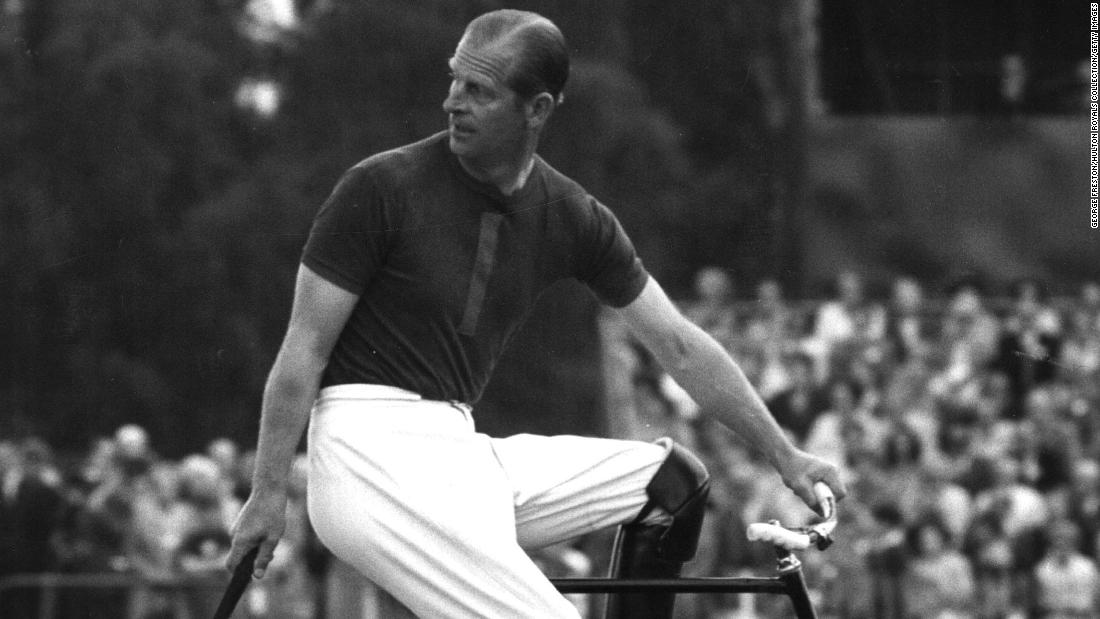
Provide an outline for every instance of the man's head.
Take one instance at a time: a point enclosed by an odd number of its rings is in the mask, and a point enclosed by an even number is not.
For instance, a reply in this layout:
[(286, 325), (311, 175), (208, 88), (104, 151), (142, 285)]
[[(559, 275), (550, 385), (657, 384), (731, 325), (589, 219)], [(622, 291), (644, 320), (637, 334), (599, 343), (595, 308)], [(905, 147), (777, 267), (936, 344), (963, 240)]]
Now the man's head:
[(563, 89), (569, 74), (569, 61), (568, 52), (563, 35), (551, 21), (535, 13), (508, 9), (486, 13), (473, 20), (468, 26), (456, 54), (462, 51), (464, 44), (467, 52), (476, 50), (480, 52), (504, 54), (504, 83), (525, 100), (544, 92), (549, 93), (556, 104), (561, 102)]
[(557, 27), (547, 19), (534, 13), (511, 10), (499, 10), (482, 15), (469, 24), (449, 63), (453, 80), (443, 107), (450, 117), (450, 145), (455, 153), (472, 159), (507, 155), (537, 135), (555, 107), (562, 99), (562, 91), (569, 72), (568, 52), (564, 39)]

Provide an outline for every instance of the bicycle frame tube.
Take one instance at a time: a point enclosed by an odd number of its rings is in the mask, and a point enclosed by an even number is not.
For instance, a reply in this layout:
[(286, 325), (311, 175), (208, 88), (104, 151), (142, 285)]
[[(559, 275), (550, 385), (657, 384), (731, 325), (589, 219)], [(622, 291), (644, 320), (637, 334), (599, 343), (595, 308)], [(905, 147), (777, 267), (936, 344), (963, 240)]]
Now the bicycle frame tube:
[(774, 577), (707, 577), (651, 579), (581, 578), (556, 578), (550, 580), (561, 593), (622, 593), (648, 591), (669, 591), (679, 593), (760, 593), (784, 595), (789, 597), (797, 619), (817, 619), (804, 579), (801, 562), (791, 553), (777, 549), (779, 575)]
[(794, 608), (795, 616), (799, 619), (818, 619), (810, 599), (803, 574), (802, 565), (798, 558), (791, 552), (777, 547), (776, 552), (779, 574), (778, 579), (784, 583), (784, 589)]
[(627, 593), (649, 591), (668, 591), (680, 593), (756, 593), (787, 594), (787, 584), (778, 577), (711, 577), (648, 579), (622, 579), (593, 577), (591, 578), (556, 578), (550, 580), (561, 593)]

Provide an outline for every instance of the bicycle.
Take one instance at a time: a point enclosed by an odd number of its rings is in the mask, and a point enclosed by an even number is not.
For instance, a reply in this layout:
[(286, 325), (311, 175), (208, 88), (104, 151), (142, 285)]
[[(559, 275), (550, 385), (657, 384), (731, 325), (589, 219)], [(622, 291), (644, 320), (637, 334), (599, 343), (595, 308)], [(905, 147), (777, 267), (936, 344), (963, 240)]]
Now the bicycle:
[(746, 534), (750, 540), (772, 543), (776, 554), (776, 575), (769, 577), (685, 577), (662, 579), (637, 579), (601, 577), (573, 578), (554, 578), (550, 581), (563, 593), (627, 593), (636, 592), (721, 593), (780, 594), (789, 597), (797, 619), (817, 619), (817, 614), (809, 597), (801, 562), (795, 554), (813, 547), (823, 551), (833, 543), (832, 535), (837, 523), (836, 500), (826, 484), (818, 483), (815, 488), (824, 521), (808, 527), (788, 528), (775, 521), (749, 524)]
[[(824, 520), (812, 526), (796, 528), (788, 528), (773, 520), (767, 523), (752, 523), (747, 528), (746, 535), (750, 540), (771, 543), (775, 550), (777, 562), (776, 575), (771, 577), (685, 577), (662, 579), (644, 579), (597, 577), (575, 578), (554, 578), (550, 580), (561, 593), (622, 593), (659, 591), (681, 593), (760, 593), (785, 595), (790, 599), (797, 619), (817, 619), (817, 614), (809, 597), (801, 562), (794, 553), (814, 547), (822, 551), (832, 544), (832, 534), (837, 524), (836, 500), (828, 486), (819, 482), (814, 488)], [(228, 619), (250, 580), (257, 549), (252, 549), (242, 560), (235, 570), (213, 619)]]

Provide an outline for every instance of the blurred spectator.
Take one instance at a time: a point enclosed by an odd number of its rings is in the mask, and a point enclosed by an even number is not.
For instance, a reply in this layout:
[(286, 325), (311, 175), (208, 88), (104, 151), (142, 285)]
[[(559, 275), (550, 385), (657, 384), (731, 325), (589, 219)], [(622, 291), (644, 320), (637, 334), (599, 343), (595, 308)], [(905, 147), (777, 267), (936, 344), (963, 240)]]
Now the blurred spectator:
[(983, 512), (976, 517), (968, 531), (962, 549), (970, 559), (973, 569), (976, 586), (975, 607), (977, 616), (983, 618), (1008, 617), (1015, 613), (1012, 601), (1012, 582), (1014, 559), (1012, 542), (1004, 532), (1000, 518), (995, 512)]
[(1055, 389), (1035, 389), (1028, 395), (1025, 407), (1026, 420), (1022, 425), (1028, 438), (1029, 460), (1035, 463), (1031, 484), (1041, 492), (1068, 486), (1072, 475), (1073, 463), (1082, 456), (1078, 431), (1069, 413), (1068, 407), (1058, 400)]
[(1091, 319), (1092, 324), (1092, 328), (1100, 330), (1100, 282), (1094, 281), (1089, 281), (1082, 284), (1080, 290), (1077, 305), (1077, 309), (1082, 312)]
[(1095, 617), (1100, 613), (1100, 578), (1095, 561), (1079, 552), (1078, 547), (1080, 533), (1075, 524), (1062, 519), (1050, 525), (1050, 549), (1035, 569), (1035, 576), (1039, 609), (1043, 616), (1052, 619), (1081, 619)]
[(115, 454), (118, 464), (125, 476), (133, 478), (146, 474), (156, 456), (150, 446), (148, 434), (145, 429), (135, 424), (127, 424), (117, 429), (114, 438), (116, 447)]
[(881, 465), (873, 474), (874, 491), (876, 499), (890, 502), (898, 508), (907, 522), (911, 522), (926, 511), (938, 497), (926, 495), (924, 481), (926, 475), (922, 468), (922, 445), (916, 433), (902, 423), (896, 423), (886, 430), (877, 444), (879, 447), (875, 451), (881, 454), (879, 461)]
[(1047, 508), (1042, 496), (1038, 491), (1022, 482), (1020, 478), (1021, 464), (1013, 459), (1002, 459), (993, 463), (993, 486), (978, 493), (975, 499), (975, 509), (979, 512), (994, 512), (1001, 515), (1001, 526), (1007, 536), (1014, 538), (1039, 527), (1047, 520)]
[(788, 377), (788, 387), (767, 401), (767, 406), (781, 427), (789, 431), (799, 443), (805, 442), (811, 427), (819, 416), (829, 405), (828, 397), (816, 385), (813, 359), (804, 353), (792, 353), (785, 358), (786, 373)]
[(704, 267), (697, 272), (694, 282), (695, 301), (687, 305), (684, 309), (685, 316), (712, 336), (729, 350), (734, 349), (736, 333), (736, 318), (732, 304), (734, 291), (732, 279), (726, 271), (717, 267)]
[(806, 450), (841, 467), (842, 471), (847, 468), (849, 451), (861, 445), (875, 446), (880, 445), (886, 431), (885, 423), (875, 418), (867, 408), (860, 406), (858, 389), (854, 383), (846, 380), (836, 380), (829, 387), (830, 408), (821, 414), (813, 423), (804, 444)]
[(883, 337), (885, 328), (885, 314), (881, 305), (869, 301), (865, 298), (862, 278), (854, 271), (843, 271), (836, 277), (834, 297), (819, 306), (814, 319), (813, 332), (805, 343), (806, 350), (818, 361), (817, 369), (821, 380), (827, 378), (830, 360), (842, 345), (870, 341), (878, 341)]
[(941, 451), (936, 454), (940, 461), (933, 466), (953, 476), (972, 490), (978, 490), (992, 481), (982, 479), (982, 464), (1012, 457), (1011, 450), (1018, 441), (1019, 429), (1017, 423), (1002, 416), (1008, 401), (1008, 382), (1002, 375), (991, 372), (981, 372), (940, 400)]
[(1011, 411), (1019, 413), (1030, 390), (1053, 379), (1061, 345), (1061, 324), (1057, 313), (1045, 304), (1045, 293), (1041, 284), (1033, 280), (1022, 280), (1013, 287), (1013, 307), (1005, 320), (995, 364), (998, 369), (1009, 377), (1012, 395)]
[(919, 498), (914, 509), (919, 513), (932, 514), (940, 521), (947, 530), (950, 538), (954, 540), (963, 540), (972, 525), (974, 517), (973, 498), (962, 486), (949, 479), (928, 470), (922, 470), (917, 481), (919, 489), (916, 494)]
[(236, 475), (239, 463), (240, 451), (236, 443), (230, 439), (223, 437), (218, 437), (207, 444), (206, 454), (219, 468), (221, 478), (230, 493), (235, 493)]
[[(224, 559), (229, 550), (231, 540), (229, 532), (240, 506), (228, 492), (222, 482), (218, 465), (206, 455), (196, 455), (187, 456), (180, 464), (180, 495), (183, 524), (180, 534), (180, 540), (173, 558), (174, 565), (179, 572), (193, 579), (220, 577), (224, 572)], [(199, 616), (211, 615), (218, 602), (219, 592), (215, 589), (197, 588), (188, 591), (188, 606), (192, 615)]]
[(783, 343), (802, 335), (801, 325), (797, 321), (796, 316), (787, 305), (781, 284), (776, 279), (764, 279), (756, 286), (756, 301), (746, 313), (744, 320), (745, 336), (751, 340)]
[(1000, 336), (1000, 326), (995, 316), (986, 309), (980, 288), (977, 284), (968, 281), (957, 285), (952, 292), (942, 324), (940, 345), (945, 353), (945, 366), (935, 389), (941, 393), (961, 384), (994, 361)]
[[(152, 464), (148, 475), (140, 479), (135, 487), (126, 542), (128, 565), (151, 583), (171, 583), (176, 574), (175, 555), (181, 541), (181, 533), (188, 524), (189, 514), (180, 501), (180, 481), (178, 468), (174, 463), (158, 461)], [(136, 587), (131, 594), (129, 616), (140, 618), (162, 616), (167, 613), (181, 613), (185, 603), (181, 596), (174, 594), (165, 587), (153, 586)]]
[(915, 279), (908, 277), (899, 277), (893, 281), (890, 303), (886, 310), (884, 328), (889, 358), (896, 363), (903, 363), (910, 360), (915, 356), (922, 357), (927, 354), (929, 335), (929, 329), (923, 314), (924, 308), (923, 289)]
[[(52, 551), (52, 539), (63, 504), (59, 475), (51, 460), (52, 455), (47, 445), (37, 438), (28, 438), (18, 446), (7, 442), (0, 443), (0, 577), (11, 574), (45, 572), (56, 568)], [(35, 590), (19, 589), (0, 599), (0, 616), (13, 619), (37, 617), (38, 596)]]
[(1100, 560), (1095, 543), (1100, 535), (1100, 462), (1094, 459), (1082, 459), (1075, 462), (1069, 496), (1069, 517), (1079, 526), (1083, 539), (1081, 550), (1095, 560)]
[(866, 553), (867, 568), (872, 576), (872, 598), (873, 616), (877, 619), (897, 619), (907, 617), (902, 587), (903, 583), (902, 579), (907, 570), (908, 553), (906, 547), (906, 538), (904, 518), (896, 507), (886, 502), (875, 506), (872, 511), (874, 526), (869, 541), (869, 547)]
[(951, 546), (949, 532), (939, 520), (933, 517), (926, 517), (907, 531), (907, 544), (910, 554), (904, 578), (903, 592), (905, 601), (906, 616), (915, 619), (961, 619), (973, 616), (971, 607), (974, 595), (974, 586), (970, 563), (965, 557)]
[(1079, 307), (1071, 309), (1066, 330), (1062, 344), (1058, 370), (1063, 378), (1074, 385), (1085, 387), (1100, 376), (1100, 318), (1089, 309)]
[(786, 359), (797, 337), (801, 336), (801, 328), (796, 324), (795, 315), (786, 304), (780, 283), (773, 279), (765, 279), (757, 285), (757, 300), (745, 314), (740, 343), (739, 357), (747, 362), (750, 368), (757, 368), (755, 383), (758, 391), (766, 401), (791, 386)]

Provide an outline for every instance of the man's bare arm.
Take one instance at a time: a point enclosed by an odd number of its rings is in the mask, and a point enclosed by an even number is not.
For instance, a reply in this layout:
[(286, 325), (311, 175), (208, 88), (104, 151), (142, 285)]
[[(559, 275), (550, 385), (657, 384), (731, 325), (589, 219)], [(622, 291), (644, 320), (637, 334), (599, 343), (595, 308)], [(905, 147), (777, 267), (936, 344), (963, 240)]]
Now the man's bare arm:
[(693, 397), (703, 410), (716, 416), (718, 420), (756, 449), (777, 469), (786, 484), (807, 504), (813, 507), (818, 502), (812, 489), (815, 481), (824, 481), (839, 499), (846, 493), (835, 467), (796, 448), (776, 422), (738, 365), (716, 341), (682, 315), (652, 277), (638, 298), (620, 311), (633, 333), (655, 356), (665, 370)]
[(251, 548), (259, 546), (254, 575), (261, 578), (284, 528), (289, 471), (319, 387), (322, 374), (334, 345), (358, 299), (355, 295), (327, 281), (306, 267), (301, 265), (298, 273), (290, 322), (264, 391), (252, 492), (234, 527), (233, 545), (226, 565), (231, 570)]

